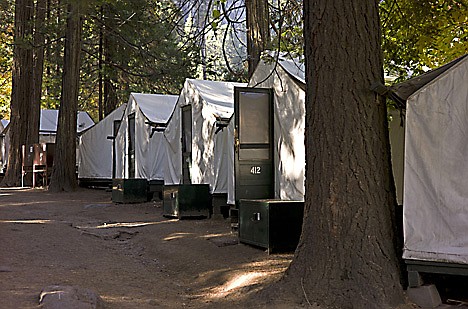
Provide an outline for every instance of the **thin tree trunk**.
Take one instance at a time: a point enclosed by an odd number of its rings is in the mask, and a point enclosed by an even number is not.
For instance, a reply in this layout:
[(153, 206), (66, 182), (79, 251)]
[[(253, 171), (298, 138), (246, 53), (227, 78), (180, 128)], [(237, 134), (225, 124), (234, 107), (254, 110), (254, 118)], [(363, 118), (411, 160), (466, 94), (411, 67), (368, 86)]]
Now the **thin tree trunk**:
[(12, 89), (10, 109), (10, 122), (9, 126), (10, 144), (7, 169), (2, 184), (6, 186), (17, 186), (21, 184), (22, 159), (21, 156), (21, 145), (26, 144), (29, 121), (30, 108), (32, 97), (30, 89), (30, 83), (32, 79), (32, 47), (28, 40), (32, 34), (32, 16), (33, 0), (16, 0), (15, 5), (14, 54), (12, 73)]
[[(105, 74), (104, 79), (104, 115), (106, 116), (112, 112), (117, 106), (118, 100), (112, 76), (115, 74), (115, 70), (108, 70), (107, 74)], [(106, 36), (104, 39), (104, 55), (106, 63), (113, 63), (112, 55), (115, 50), (112, 48), (116, 48), (110, 38)]]
[(76, 171), (76, 143), (77, 121), (77, 112), (79, 89), (80, 65), (81, 37), (82, 23), (79, 4), (71, 3), (68, 6), (68, 12), (65, 42), (64, 65), (64, 70), (62, 80), (62, 93), (59, 114), (53, 171), (49, 191), (70, 191), (75, 190), (77, 186)]
[[(118, 101), (115, 86), (115, 81), (114, 83), (116, 71), (112, 68), (108, 67), (108, 69), (104, 75), (103, 81), (104, 101), (103, 111), (105, 117), (109, 114), (117, 107)], [(118, 52), (118, 47), (113, 40), (112, 35), (107, 31), (103, 31), (103, 53), (105, 66), (109, 66), (114, 62), (113, 55)], [(104, 27), (108, 28), (108, 29), (113, 27), (113, 20), (109, 17), (112, 16), (111, 4), (107, 4), (104, 8), (103, 13), (105, 17), (106, 23)]]
[(402, 288), (399, 281), (398, 263), (394, 245), (395, 235), (393, 226), (395, 214), (396, 200), (390, 162), (390, 151), (386, 113), (386, 105), (384, 99), (368, 90), (375, 80), (383, 81), (382, 60), (380, 48), (380, 29), (378, 13), (378, 1), (358, 0), (304, 0), (304, 9), (307, 94), (306, 92), (306, 156), (307, 160), (306, 179), (305, 215), (301, 240), (291, 265), (282, 281), (282, 287), (299, 291), (301, 298), (326, 308), (394, 308), (403, 302)]
[[(102, 73), (103, 67), (103, 32), (104, 24), (105, 23), (101, 22), (100, 27), (99, 34), (99, 38), (98, 61), (98, 71), (99, 69), (98, 76), (98, 88), (99, 86), (98, 93), (98, 116), (99, 121), (103, 119), (104, 118), (103, 93), (103, 71)], [(100, 17), (102, 21), (104, 18), (103, 9), (101, 5), (100, 12)]]
[(37, 0), (36, 6), (35, 23), (34, 41), (33, 64), (33, 98), (31, 106), (29, 131), (27, 144), (39, 143), (40, 118), (42, 87), (44, 65), (45, 41), (45, 37), (44, 33), (45, 29), (46, 3), (46, 0)]
[(269, 47), (271, 39), (270, 38), (268, 1), (260, 0), (245, 0), (246, 10), (247, 36), (248, 73), (249, 78), (251, 77), (260, 60), (261, 53)]

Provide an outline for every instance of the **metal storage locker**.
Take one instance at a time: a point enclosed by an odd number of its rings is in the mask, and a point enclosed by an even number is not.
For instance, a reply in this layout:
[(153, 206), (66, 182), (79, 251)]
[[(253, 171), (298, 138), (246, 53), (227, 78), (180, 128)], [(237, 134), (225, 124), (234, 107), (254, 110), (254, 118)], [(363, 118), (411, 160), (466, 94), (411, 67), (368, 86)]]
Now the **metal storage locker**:
[(240, 242), (266, 248), (270, 254), (274, 251), (295, 251), (302, 231), (302, 222), (303, 218), (304, 202), (300, 201), (285, 201), (264, 199), (266, 200), (239, 200), (239, 238)]
[(112, 186), (112, 201), (116, 203), (142, 203), (148, 201), (148, 184), (146, 179), (120, 179), (114, 178)]
[(211, 198), (208, 184), (181, 184), (179, 185), (165, 185), (163, 192), (163, 216), (182, 218), (183, 217), (209, 217), (211, 209)]

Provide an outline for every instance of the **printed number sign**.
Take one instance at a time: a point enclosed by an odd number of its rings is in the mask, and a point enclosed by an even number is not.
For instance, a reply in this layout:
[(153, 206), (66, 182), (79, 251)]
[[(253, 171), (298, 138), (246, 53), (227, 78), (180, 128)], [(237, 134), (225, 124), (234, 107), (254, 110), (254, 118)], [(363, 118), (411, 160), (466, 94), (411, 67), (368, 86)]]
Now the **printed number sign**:
[(250, 170), (250, 173), (254, 175), (258, 175), (261, 174), (261, 167), (259, 166), (252, 166)]

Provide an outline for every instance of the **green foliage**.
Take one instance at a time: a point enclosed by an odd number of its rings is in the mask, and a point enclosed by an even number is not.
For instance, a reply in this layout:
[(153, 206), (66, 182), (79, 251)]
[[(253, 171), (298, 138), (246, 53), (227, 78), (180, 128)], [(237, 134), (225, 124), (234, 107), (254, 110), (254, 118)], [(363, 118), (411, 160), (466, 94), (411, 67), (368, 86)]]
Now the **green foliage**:
[(270, 4), (270, 23), (274, 34), (272, 37), (272, 49), (277, 51), (289, 53), (293, 58), (300, 57), (304, 54), (303, 45), (304, 45), (303, 38), (302, 6), (302, 0), (287, 0), (277, 2), (277, 6)]
[(0, 25), (0, 119), (9, 118), (9, 105), (11, 98), (11, 73), (13, 49), (13, 9), (8, 1), (0, 1), (0, 19), (3, 21)]
[(458, 57), (468, 53), (468, 0), (427, 0), (423, 1), (403, 0), (383, 0), (380, 5), (383, 36), (383, 45), (385, 68), (391, 74), (404, 78), (413, 73), (418, 74), (428, 69), (437, 67)]
[[(178, 12), (172, 1), (144, 0), (81, 0), (83, 19), (83, 38), (80, 101), (79, 109), (87, 111), (97, 119), (97, 113), (99, 97), (99, 82), (100, 78), (109, 82), (118, 103), (126, 102), (129, 92), (178, 93), (182, 87), (185, 77), (193, 77), (195, 65), (194, 50), (180, 44), (180, 39), (172, 31)], [(63, 66), (63, 48), (67, 7), (67, 1), (50, 0), (48, 4), (45, 27), (37, 30), (46, 34), (43, 82), (42, 108), (57, 109), (60, 101)], [(3, 22), (0, 27), (0, 118), (8, 116), (11, 88), (11, 74), (14, 0), (1, 0), (0, 5), (0, 16)], [(105, 45), (103, 57), (99, 55), (101, 42)], [(99, 67), (100, 56), (103, 61)], [(105, 103), (109, 98), (103, 98)]]
[[(178, 93), (182, 87), (185, 78), (193, 75), (194, 61), (191, 54), (191, 50), (184, 50), (180, 48), (177, 37), (171, 34), (172, 23), (165, 17), (176, 10), (170, 1), (132, 0), (118, 0), (105, 3), (87, 16), (84, 32), (83, 63), (82, 77), (81, 108), (87, 110), (97, 109), (99, 82), (99, 74), (112, 85), (120, 102), (125, 102), (130, 92), (167, 93)], [(100, 37), (103, 41), (104, 49), (102, 57), (102, 64), (99, 68), (99, 56)]]

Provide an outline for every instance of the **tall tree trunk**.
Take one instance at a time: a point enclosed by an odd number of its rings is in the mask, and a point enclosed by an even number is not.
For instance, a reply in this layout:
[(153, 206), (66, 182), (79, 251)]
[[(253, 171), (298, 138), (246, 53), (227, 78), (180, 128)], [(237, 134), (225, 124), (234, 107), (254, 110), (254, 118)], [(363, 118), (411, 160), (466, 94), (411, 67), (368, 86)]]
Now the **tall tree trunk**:
[(61, 101), (59, 111), (59, 118), (54, 159), (54, 164), (49, 191), (70, 191), (75, 190), (77, 186), (76, 171), (76, 143), (77, 121), (77, 112), (79, 89), (81, 41), (82, 21), (80, 11), (80, 4), (72, 2), (68, 5), (68, 13), (66, 29), (64, 60), (64, 68), (62, 80), (62, 90)]
[(249, 78), (251, 77), (260, 60), (261, 53), (269, 47), (271, 39), (270, 38), (268, 1), (260, 0), (245, 0), (246, 10), (247, 36), (248, 73)]
[(44, 49), (45, 41), (45, 28), (46, 4), (46, 0), (37, 0), (36, 4), (34, 41), (33, 60), (33, 97), (31, 106), (28, 139), (28, 144), (38, 143), (39, 141), (40, 118), (42, 87), (43, 75), (44, 59), (45, 47)]
[[(104, 116), (106, 116), (112, 112), (117, 106), (118, 102), (117, 94), (116, 92), (114, 78), (113, 78), (116, 73), (114, 69), (109, 68), (104, 76)], [(104, 38), (104, 53), (105, 61), (109, 67), (113, 62), (113, 54), (117, 48), (111, 38), (108, 33)]]
[(109, 30), (116, 27), (114, 17), (114, 4), (108, 3), (103, 6), (103, 26), (104, 29), (103, 34), (103, 59), (104, 57), (103, 65), (104, 69), (103, 80), (103, 109), (104, 117), (111, 113), (117, 106), (118, 102), (116, 87), (117, 82), (115, 82), (116, 70), (111, 66), (115, 62), (114, 55), (119, 53), (117, 44), (115, 43), (115, 39)]
[(12, 89), (10, 109), (10, 122), (9, 126), (10, 144), (8, 159), (8, 164), (5, 176), (1, 185), (10, 186), (18, 186), (21, 182), (22, 161), (21, 154), (21, 145), (26, 144), (29, 120), (30, 108), (32, 97), (30, 89), (30, 83), (32, 79), (32, 47), (28, 40), (32, 34), (32, 16), (33, 0), (17, 0), (15, 4), (14, 55), (12, 73)]
[(103, 93), (103, 43), (103, 35), (104, 22), (103, 24), (104, 17), (103, 10), (103, 6), (101, 6), (100, 9), (100, 17), (102, 21), (99, 26), (100, 27), (99, 34), (99, 38), (98, 61), (98, 89), (98, 117), (99, 121), (103, 119), (104, 118)]
[(394, 245), (395, 235), (393, 226), (395, 214), (396, 200), (390, 162), (390, 151), (386, 113), (386, 105), (384, 99), (368, 90), (374, 80), (383, 80), (382, 59), (380, 47), (380, 29), (378, 13), (378, 1), (358, 0), (304, 0), (306, 72), (307, 91), (306, 98), (306, 156), (307, 160), (306, 179), (305, 215), (301, 240), (293, 260), (283, 280), (286, 287), (294, 286), (309, 303), (318, 303), (325, 308), (392, 308), (403, 302), (402, 288), (399, 282), (398, 263)]

